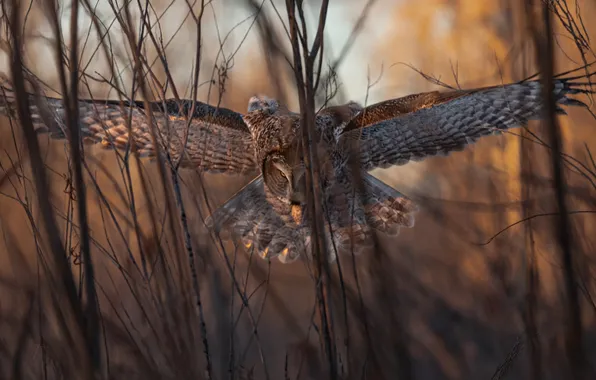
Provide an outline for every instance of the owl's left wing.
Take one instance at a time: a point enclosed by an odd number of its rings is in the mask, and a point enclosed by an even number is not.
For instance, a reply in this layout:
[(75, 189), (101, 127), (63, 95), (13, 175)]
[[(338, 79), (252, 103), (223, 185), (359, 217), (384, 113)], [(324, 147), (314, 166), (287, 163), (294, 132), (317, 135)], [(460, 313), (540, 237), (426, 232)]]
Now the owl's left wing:
[[(256, 173), (258, 169), (254, 156), (254, 145), (249, 131), (240, 114), (228, 109), (207, 104), (198, 101), (194, 103), (190, 100), (179, 100), (172, 99), (147, 103), (152, 112), (151, 125), (145, 102), (140, 101), (122, 102), (114, 100), (80, 99), (78, 103), (80, 133), (85, 142), (100, 143), (107, 148), (130, 149), (141, 156), (154, 156), (159, 152), (164, 153), (174, 160), (181, 159), (181, 166), (192, 168), (207, 172), (242, 174)], [(37, 132), (49, 133), (52, 138), (61, 139), (66, 138), (66, 109), (62, 99), (29, 94), (29, 108), (34, 127)], [(5, 81), (0, 88), (0, 114), (14, 115), (16, 107), (16, 99), (9, 83)], [(153, 129), (156, 133), (156, 140), (153, 139)], [(190, 121), (184, 120), (190, 113)]]
[[(530, 120), (540, 118), (543, 110), (542, 84), (538, 81), (525, 81), (506, 85), (467, 90), (422, 93), (382, 102), (367, 107), (350, 120), (340, 133), (338, 143), (355, 155), (359, 155), (362, 168), (367, 170), (405, 164), (411, 160), (418, 161), (430, 156), (447, 154), (453, 151), (461, 150), (468, 144), (472, 144), (480, 137), (496, 133), (502, 130), (524, 126)], [(554, 79), (554, 94), (557, 105), (557, 113), (566, 114), (561, 105), (586, 105), (582, 102), (568, 96), (583, 93), (593, 93), (585, 88), (585, 83), (574, 81), (582, 77)]]

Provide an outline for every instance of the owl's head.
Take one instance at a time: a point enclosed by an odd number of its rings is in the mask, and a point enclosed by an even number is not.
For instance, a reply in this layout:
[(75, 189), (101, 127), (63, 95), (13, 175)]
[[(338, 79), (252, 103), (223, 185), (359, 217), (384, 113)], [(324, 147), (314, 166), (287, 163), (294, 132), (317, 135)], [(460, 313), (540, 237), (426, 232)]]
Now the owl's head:
[(248, 112), (258, 111), (260, 110), (272, 114), (276, 112), (279, 108), (279, 102), (276, 100), (263, 95), (255, 95), (250, 98), (248, 104)]
[(299, 205), (305, 203), (304, 180), (304, 168), (303, 164), (299, 162), (293, 163), (295, 160), (288, 159), (287, 155), (282, 154), (278, 152), (272, 152), (265, 157), (262, 170), (264, 182), (272, 194), (285, 203), (295, 205)]

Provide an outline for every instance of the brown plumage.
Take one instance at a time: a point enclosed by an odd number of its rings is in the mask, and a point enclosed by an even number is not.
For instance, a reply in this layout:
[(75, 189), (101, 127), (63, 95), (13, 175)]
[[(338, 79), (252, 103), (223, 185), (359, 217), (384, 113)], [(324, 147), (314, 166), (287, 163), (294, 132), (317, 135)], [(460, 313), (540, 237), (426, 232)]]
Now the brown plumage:
[[(403, 227), (412, 227), (417, 207), (412, 201), (367, 172), (375, 168), (383, 168), (461, 150), (481, 137), (507, 129), (526, 125), (529, 120), (540, 118), (543, 110), (541, 84), (537, 81), (523, 81), (512, 84), (467, 90), (433, 91), (385, 101), (364, 108), (354, 102), (322, 109), (316, 116), (316, 135), (313, 144), (321, 164), (319, 176), (322, 187), (315, 200), (322, 204), (326, 222), (326, 240), (331, 261), (339, 250), (358, 252), (370, 245), (373, 230), (394, 235)], [(305, 201), (305, 174), (299, 114), (290, 111), (275, 100), (262, 96), (251, 97), (246, 115), (197, 102), (194, 112), (190, 112), (192, 101), (151, 103), (161, 152), (169, 159), (182, 159), (182, 166), (205, 171), (233, 174), (255, 174), (254, 179), (210, 216), (206, 223), (217, 232), (229, 232), (249, 250), (265, 258), (277, 257), (284, 263), (291, 262), (303, 254), (310, 255), (311, 238)], [(143, 102), (122, 105), (113, 101), (85, 101), (80, 102), (81, 117), (80, 128), (85, 139), (120, 148), (133, 148), (137, 154), (156, 156)], [(32, 116), (38, 130), (49, 131), (53, 137), (64, 137), (64, 112), (60, 99), (32, 97)], [(563, 105), (586, 105), (569, 95), (592, 93), (581, 81), (590, 75), (555, 77), (554, 90), (558, 113), (564, 114)], [(3, 88), (9, 95), (0, 105), (0, 112), (9, 113), (15, 107), (9, 89)], [(355, 180), (362, 180), (362, 186), (355, 186)]]
[[(257, 174), (259, 169), (254, 156), (254, 147), (250, 134), (240, 114), (230, 110), (196, 102), (189, 127), (184, 116), (189, 114), (193, 101), (169, 99), (162, 102), (150, 103), (161, 151), (166, 152), (173, 161), (181, 159), (181, 166), (195, 168), (202, 171), (218, 173)], [(154, 157), (158, 150), (154, 147), (144, 102), (138, 101), (130, 103), (112, 100), (86, 99), (79, 101), (80, 127), (83, 141), (87, 143), (100, 143), (107, 148), (129, 149), (142, 156)], [(52, 138), (66, 139), (66, 112), (61, 99), (30, 95), (29, 102), (34, 128), (39, 132), (49, 133)], [(5, 82), (0, 91), (0, 113), (16, 116), (14, 95), (9, 85)]]

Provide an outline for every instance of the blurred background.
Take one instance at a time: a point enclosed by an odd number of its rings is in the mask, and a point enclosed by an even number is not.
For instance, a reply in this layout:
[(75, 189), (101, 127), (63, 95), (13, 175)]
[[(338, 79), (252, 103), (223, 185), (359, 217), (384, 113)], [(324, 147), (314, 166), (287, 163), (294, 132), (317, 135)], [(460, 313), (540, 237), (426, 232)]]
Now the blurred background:
[[(567, 313), (560, 255), (553, 226), (556, 209), (548, 148), (532, 142), (528, 131), (515, 130), (505, 135), (486, 137), (464, 151), (372, 173), (420, 204), (415, 226), (391, 238), (379, 236), (385, 262), (382, 273), (369, 257), (340, 258), (342, 277), (335, 267), (330, 298), (341, 378), (393, 378), (442, 379), (530, 378), (553, 379), (570, 379), (565, 351)], [(154, 160), (131, 161), (127, 168), (110, 149), (86, 146), (89, 225), (101, 316), (102, 375), (108, 378), (207, 378), (206, 361), (208, 355), (213, 378), (326, 378), (316, 323), (315, 281), (307, 264), (303, 260), (287, 265), (254, 258), (228, 240), (221, 243), (204, 227), (203, 218), (251, 179), (184, 171), (180, 173), (193, 246), (197, 253), (198, 282), (209, 354), (205, 356), (202, 324), (198, 322), (187, 255), (179, 235), (170, 231), (162, 181)], [(527, 22), (529, 13), (540, 15), (538, 7), (525, 9), (523, 2), (463, 0), (331, 1), (326, 22), (323, 76), (335, 69), (337, 93), (329, 102), (336, 105), (351, 100), (364, 104), (440, 88), (413, 68), (455, 87), (469, 88), (507, 83), (537, 73), (533, 38)], [(66, 333), (72, 321), (60, 313), (60, 299), (45, 279), (47, 248), (27, 162), (13, 173), (8, 168), (27, 157), (19, 126), (1, 118), (0, 163), (5, 176), (0, 189), (0, 378), (72, 378), (78, 371), (77, 340)], [(198, 99), (245, 113), (248, 99), (258, 92), (281, 98), (294, 112), (299, 110), (293, 74), (282, 54), (291, 58), (285, 1), (213, 0), (203, 6)], [(588, 110), (576, 106), (558, 119), (564, 136), (563, 151), (571, 157), (566, 169), (573, 250), (580, 298), (584, 354), (593, 365), (596, 352), (594, 261), (594, 163), (589, 150), (596, 146), (595, 122)], [(196, 57), (197, 28), (187, 1), (152, 1), (148, 10), (181, 97), (189, 97)], [(81, 67), (93, 78), (112, 78), (91, 19), (101, 20), (124, 91), (130, 93), (132, 76), (130, 48), (114, 15), (123, 3), (99, 0), (93, 17), (81, 9), (79, 20)], [(66, 144), (41, 135), (39, 139), (50, 182), (50, 197), (76, 281), (83, 281), (77, 252), (78, 232)], [(555, 16), (555, 73), (577, 68), (595, 57), (569, 30), (590, 40), (595, 34), (589, 22), (596, 14), (593, 1), (552, 3), (564, 22)], [(42, 1), (23, 8), (26, 66), (50, 87), (59, 88), (52, 40), (54, 35)], [(80, 87), (80, 97), (116, 97), (108, 84), (90, 80)], [(160, 79), (167, 78), (155, 46), (147, 40), (142, 51)], [(320, 0), (305, 4), (310, 39), (316, 32)], [(145, 2), (130, 4), (131, 18), (138, 36)], [(69, 38), (70, 6), (62, 3), (58, 10), (66, 42)], [(144, 260), (156, 276), (148, 282), (136, 265)], [(541, 123), (531, 122), (528, 130), (544, 140), (547, 136)], [(9, 75), (7, 48), (0, 59), (3, 74)], [(278, 41), (284, 53), (273, 51), (268, 39)], [(190, 4), (195, 16), (201, 12), (201, 4)], [(537, 331), (537, 339), (528, 339), (528, 331)]]

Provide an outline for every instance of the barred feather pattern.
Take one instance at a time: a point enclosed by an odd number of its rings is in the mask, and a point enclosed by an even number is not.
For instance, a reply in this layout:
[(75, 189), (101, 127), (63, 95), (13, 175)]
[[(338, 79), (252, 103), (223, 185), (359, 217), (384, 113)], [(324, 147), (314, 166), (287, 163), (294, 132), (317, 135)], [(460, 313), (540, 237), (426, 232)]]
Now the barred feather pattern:
[(413, 228), (415, 223), (415, 215), (419, 210), (418, 206), (411, 200), (391, 187), (369, 174), (365, 174), (363, 179), (366, 186), (365, 196), (365, 211), (367, 222), (372, 227), (378, 231), (386, 234), (396, 236), (399, 232), (400, 227)]
[[(290, 218), (291, 209), (288, 205), (269, 196), (263, 182), (263, 178), (259, 176), (218, 208), (206, 220), (206, 225), (223, 238), (230, 237), (250, 252), (264, 259), (276, 258), (283, 263), (291, 263), (302, 255), (313, 258), (311, 229), (306, 217), (299, 225)], [(329, 262), (335, 260), (338, 254), (352, 253), (360, 254), (373, 245), (373, 229), (396, 236), (401, 227), (411, 228), (414, 224), (414, 216), (418, 209), (412, 201), (368, 173), (363, 173), (364, 190), (365, 196), (350, 195), (348, 190), (343, 196), (332, 197), (329, 193), (325, 204), (330, 206), (325, 225), (325, 242)], [(354, 209), (348, 205), (358, 205), (360, 201), (366, 216), (360, 212), (350, 213)]]
[(226, 232), (231, 233), (232, 237), (237, 243), (241, 243), (246, 250), (264, 259), (271, 259), (277, 257), (282, 263), (289, 263), (295, 261), (301, 254), (306, 254), (310, 244), (310, 233), (308, 228), (296, 225), (287, 218), (283, 220), (278, 210), (285, 210), (286, 218), (290, 213), (289, 206), (276, 200), (276, 198), (267, 196), (262, 176), (258, 176), (229, 200), (219, 207), (206, 220), (206, 225), (216, 233)]
[[(192, 108), (192, 101), (187, 100), (180, 102), (170, 99), (163, 102), (150, 103), (155, 134), (155, 141), (143, 102), (135, 102), (127, 106), (114, 101), (96, 101), (84, 100), (79, 102), (80, 128), (83, 142), (89, 144), (99, 144), (106, 148), (128, 149), (142, 157), (155, 157), (159, 151), (174, 162), (179, 162), (182, 167), (191, 168), (206, 172), (236, 174), (258, 173), (258, 169), (254, 154), (255, 148), (249, 132), (240, 115), (232, 111), (196, 102), (193, 115), (188, 121), (182, 116)], [(29, 100), (31, 117), (35, 128), (39, 133), (49, 133), (53, 139), (66, 139), (66, 110), (61, 99), (31, 95)], [(0, 114), (15, 116), (14, 95), (9, 87), (3, 86), (0, 95)], [(154, 140), (158, 145), (157, 149)]]
[[(542, 86), (540, 81), (527, 81), (506, 85), (470, 90), (422, 93), (383, 102), (367, 107), (349, 123), (339, 134), (339, 143), (359, 157), (362, 169), (369, 170), (399, 165), (437, 155), (446, 155), (451, 152), (463, 150), (466, 145), (474, 143), (479, 137), (500, 133), (504, 130), (525, 126), (529, 120), (539, 119), (543, 114)], [(593, 92), (584, 88), (585, 84), (563, 78), (554, 80), (554, 92), (558, 114), (565, 114), (562, 105), (587, 106), (582, 102), (569, 96)]]

